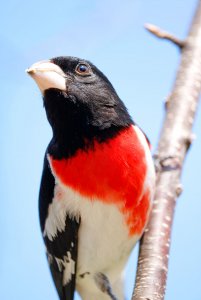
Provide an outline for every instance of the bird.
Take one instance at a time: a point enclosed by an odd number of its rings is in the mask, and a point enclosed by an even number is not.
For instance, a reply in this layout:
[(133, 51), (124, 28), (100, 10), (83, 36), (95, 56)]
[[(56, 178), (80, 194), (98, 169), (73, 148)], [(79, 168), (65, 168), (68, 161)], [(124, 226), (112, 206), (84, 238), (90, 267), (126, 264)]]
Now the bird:
[(155, 172), (148, 139), (144, 133), (131, 117), (125, 105), (106, 76), (93, 64), (87, 60), (71, 56), (60, 56), (51, 59), (37, 62), (27, 69), (27, 73), (34, 79), (41, 92), (46, 115), (52, 129), (52, 138), (45, 153), (43, 169), (39, 194), (39, 212), (40, 224), (50, 271), (60, 300), (73, 300), (77, 290), (82, 300), (95, 300), (124, 299), (124, 269), (133, 248), (142, 235), (150, 214), (155, 182)]

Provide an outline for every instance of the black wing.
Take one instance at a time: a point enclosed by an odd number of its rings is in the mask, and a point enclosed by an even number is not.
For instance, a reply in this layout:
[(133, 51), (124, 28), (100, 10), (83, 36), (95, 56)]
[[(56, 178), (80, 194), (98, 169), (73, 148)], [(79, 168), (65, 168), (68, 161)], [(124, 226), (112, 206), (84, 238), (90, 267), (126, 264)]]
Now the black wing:
[[(70, 218), (67, 214), (65, 224), (65, 228), (63, 232), (58, 231), (54, 239), (50, 240), (47, 236), (44, 236), (44, 240), (47, 250), (47, 255), (50, 268), (53, 279), (60, 298), (60, 300), (73, 300), (74, 296), (75, 287), (76, 269), (77, 253), (78, 245), (78, 238), (79, 220)], [(39, 198), (39, 205), (40, 223), (42, 232), (44, 232), (45, 222), (46, 218), (48, 215), (48, 208), (51, 203), (54, 196), (55, 179), (51, 172), (46, 156), (45, 155), (44, 165), (40, 189)]]

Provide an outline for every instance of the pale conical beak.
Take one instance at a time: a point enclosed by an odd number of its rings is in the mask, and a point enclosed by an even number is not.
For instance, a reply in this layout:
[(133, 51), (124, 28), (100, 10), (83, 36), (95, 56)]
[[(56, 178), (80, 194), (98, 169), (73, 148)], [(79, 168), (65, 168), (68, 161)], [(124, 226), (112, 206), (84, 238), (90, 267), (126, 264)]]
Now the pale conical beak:
[(50, 61), (46, 60), (48, 61), (41, 61), (32, 65), (30, 68), (26, 69), (26, 71), (36, 82), (39, 88), (44, 95), (44, 91), (51, 88), (55, 88), (60, 90), (65, 91), (67, 90), (66, 85), (66, 75), (59, 66), (58, 66)]

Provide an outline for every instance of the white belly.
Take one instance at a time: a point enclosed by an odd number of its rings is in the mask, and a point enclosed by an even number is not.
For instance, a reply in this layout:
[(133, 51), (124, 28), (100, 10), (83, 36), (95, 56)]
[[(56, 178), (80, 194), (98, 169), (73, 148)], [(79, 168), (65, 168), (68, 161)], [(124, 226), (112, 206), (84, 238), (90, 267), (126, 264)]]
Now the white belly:
[(139, 237), (129, 238), (128, 234), (128, 230), (121, 213), (114, 205), (109, 204), (107, 205), (97, 200), (92, 202), (81, 199), (83, 208), (81, 214), (81, 227), (79, 231), (78, 266), (78, 273), (83, 272), (87, 269), (96, 272), (109, 269), (111, 266), (115, 266), (120, 260), (125, 258), (131, 250), (133, 245)]
[[(95, 282), (91, 287), (94, 276), (97, 272), (101, 272), (109, 277), (111, 284), (117, 280), (117, 276), (121, 274), (130, 252), (139, 237), (136, 235), (129, 237), (128, 230), (122, 214), (118, 208), (112, 204), (106, 204), (97, 199), (89, 199), (82, 196), (78, 193), (58, 182), (55, 192), (53, 202), (50, 206), (47, 220), (45, 226), (44, 234), (48, 236), (49, 239), (53, 239), (59, 229), (59, 231), (64, 230), (66, 214), (76, 218), (81, 218), (81, 224), (79, 229), (78, 242), (77, 282), (78, 286), (83, 284), (86, 289), (88, 284), (90, 289), (97, 289)], [(79, 276), (84, 274), (84, 276)]]

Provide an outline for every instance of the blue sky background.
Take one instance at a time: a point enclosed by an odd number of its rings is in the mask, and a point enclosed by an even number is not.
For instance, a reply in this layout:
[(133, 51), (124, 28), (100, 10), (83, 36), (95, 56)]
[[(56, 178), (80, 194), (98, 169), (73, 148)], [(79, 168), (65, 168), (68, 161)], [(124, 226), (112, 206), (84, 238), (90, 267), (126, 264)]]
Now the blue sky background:
[[(38, 1), (4, 1), (1, 5), (0, 36), (1, 45), (0, 50), (0, 77), (1, 95), (0, 104), (1, 124), (0, 129), (1, 161), (0, 176), (1, 194), (0, 227), (1, 244), (0, 249), (0, 299), (9, 300), (13, 299), (28, 300), (58, 300), (48, 269), (39, 227), (37, 200), (44, 152), (51, 135), (51, 131), (45, 115), (39, 90), (31, 78), (23, 71), (34, 62), (60, 55), (70, 55), (88, 59), (95, 64), (108, 76), (136, 122), (142, 127), (149, 137), (155, 150), (164, 114), (163, 103), (171, 88), (179, 61), (179, 50), (169, 43), (157, 40), (143, 29), (143, 23), (150, 22), (185, 38), (197, 1), (193, 0), (170, 0), (166, 1), (148, 0), (112, 0)], [(197, 138), (188, 154), (182, 178), (184, 191), (177, 204), (173, 231), (166, 299), (201, 300), (201, 194), (200, 189), (201, 117), (199, 112), (194, 128)], [(136, 264), (137, 249), (136, 248), (127, 266), (126, 287), (127, 300), (131, 295)]]

